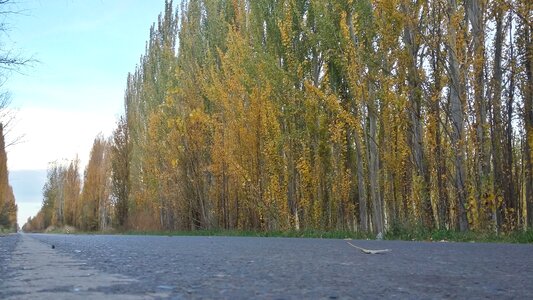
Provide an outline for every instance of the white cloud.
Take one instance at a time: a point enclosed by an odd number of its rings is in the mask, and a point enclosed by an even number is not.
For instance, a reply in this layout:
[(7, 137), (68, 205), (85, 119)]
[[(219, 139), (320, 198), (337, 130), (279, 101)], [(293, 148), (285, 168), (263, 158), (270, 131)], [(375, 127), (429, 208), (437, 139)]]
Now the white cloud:
[(11, 137), (24, 135), (22, 142), (8, 148), (8, 164), (9, 170), (25, 170), (46, 169), (50, 162), (61, 160), (70, 160), (78, 156), (81, 161), (82, 168), (86, 165), (93, 141), (97, 134), (102, 133), (106, 136), (110, 135), (115, 125), (116, 117), (106, 113), (90, 112), (86, 111), (64, 110), (45, 108), (30, 107), (20, 109), (17, 114), (17, 122), (12, 129)]
[[(100, 133), (104, 134), (107, 138), (115, 127), (115, 116), (107, 112), (64, 110), (47, 108), (27, 107), (16, 111), (16, 121), (13, 125), (7, 139), (24, 135), (21, 143), (8, 147), (8, 166), (18, 207), (18, 220), (20, 227), (24, 224), (29, 216), (35, 216), (41, 205), (41, 191), (48, 164), (53, 161), (70, 160), (78, 156), (80, 160), (80, 170), (83, 171), (87, 163), (94, 138)], [(38, 181), (34, 176), (26, 176), (19, 170), (33, 170), (40, 176)]]

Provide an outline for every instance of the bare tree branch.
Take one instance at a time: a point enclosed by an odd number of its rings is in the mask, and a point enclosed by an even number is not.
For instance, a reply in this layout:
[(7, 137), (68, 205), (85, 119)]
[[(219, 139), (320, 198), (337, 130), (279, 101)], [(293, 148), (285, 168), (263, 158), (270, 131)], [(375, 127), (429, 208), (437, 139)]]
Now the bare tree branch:
[[(11, 103), (10, 92), (0, 90), (0, 121), (4, 128), (4, 140), (6, 141), (5, 148), (21, 143), (25, 135), (11, 137), (12, 129), (16, 120), (16, 111), (8, 108)], [(24, 57), (10, 49), (0, 49), (0, 89), (11, 71), (20, 72), (21, 68), (28, 65), (36, 61), (31, 57)], [(8, 30), (7, 24), (4, 20), (10, 15), (15, 15), (22, 14), (23, 10), (17, 10), (16, 7), (17, 2), (12, 0), (0, 0), (0, 16), (2, 19), (0, 22), (0, 33), (7, 34)], [(9, 135), (9, 139), (5, 138)]]

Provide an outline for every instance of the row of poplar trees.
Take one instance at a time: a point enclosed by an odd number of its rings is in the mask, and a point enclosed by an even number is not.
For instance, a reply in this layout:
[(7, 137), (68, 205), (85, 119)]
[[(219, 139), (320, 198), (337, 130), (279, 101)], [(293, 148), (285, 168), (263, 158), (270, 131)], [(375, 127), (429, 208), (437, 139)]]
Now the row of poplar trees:
[(43, 188), (43, 204), (37, 215), (29, 218), (22, 229), (27, 232), (44, 230), (67, 226), (73, 226), (78, 229), (85, 231), (109, 230), (113, 227), (112, 220), (113, 216), (112, 197), (110, 181), (111, 175), (111, 143), (100, 135), (94, 140), (90, 158), (82, 179), (79, 169), (80, 159), (75, 159), (67, 163), (58, 161), (51, 164), (48, 170), (46, 182)]
[(533, 90), (532, 1), (525, 0), (187, 0), (176, 8), (167, 0), (164, 11), (151, 29), (146, 51), (135, 71), (128, 76), (125, 94), (125, 112), (109, 142), (109, 165), (98, 182), (105, 193), (84, 195), (90, 177), (87, 169), (81, 197), (90, 197), (90, 209), (81, 209), (72, 224), (95, 229), (102, 225), (133, 229), (193, 230), (198, 229), (293, 230), (312, 229), (384, 232), (394, 226), (422, 226), (432, 229), (506, 231), (533, 227)]

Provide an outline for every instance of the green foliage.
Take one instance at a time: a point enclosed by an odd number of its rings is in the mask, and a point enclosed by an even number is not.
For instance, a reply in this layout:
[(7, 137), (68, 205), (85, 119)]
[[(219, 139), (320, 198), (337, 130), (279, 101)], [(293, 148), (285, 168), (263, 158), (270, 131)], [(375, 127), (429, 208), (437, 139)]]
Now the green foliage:
[(16, 232), (16, 228), (10, 227), (6, 227), (6, 228), (2, 226), (0, 226), (0, 234), (16, 233), (14, 232)]
[(492, 242), (515, 243), (533, 243), (533, 230), (521, 231), (517, 231), (498, 233), (486, 231), (473, 231), (463, 232), (452, 230), (438, 229), (434, 230), (430, 230), (426, 227), (418, 226), (393, 225), (389, 231), (385, 234), (385, 239), (390, 240), (422, 241), (445, 242)]
[[(520, 231), (500, 234), (475, 232), (463, 232), (448, 230), (425, 230), (421, 227), (407, 229), (406, 227), (396, 228), (388, 232), (384, 238), (388, 240), (420, 241), (433, 242), (485, 242), (508, 243), (533, 243), (533, 231)], [(113, 231), (103, 232), (107, 234), (142, 235), (175, 236), (220, 236), (231, 237), (235, 236), (244, 237), (274, 237), (297, 238), (313, 238), (336, 239), (376, 239), (375, 235), (368, 233), (348, 231), (333, 231), (305, 230), (297, 231), (293, 230), (287, 231), (260, 231), (238, 230), (195, 230), (193, 231)]]
[(141, 235), (156, 235), (179, 236), (223, 236), (262, 237), (275, 237), (298, 238), (316, 238), (339, 239), (372, 239), (371, 235), (367, 233), (359, 233), (351, 231), (329, 231), (307, 230), (297, 231), (293, 230), (289, 231), (260, 231), (238, 230), (196, 230), (194, 231), (134, 231), (116, 232), (120, 234), (133, 235), (143, 234)]

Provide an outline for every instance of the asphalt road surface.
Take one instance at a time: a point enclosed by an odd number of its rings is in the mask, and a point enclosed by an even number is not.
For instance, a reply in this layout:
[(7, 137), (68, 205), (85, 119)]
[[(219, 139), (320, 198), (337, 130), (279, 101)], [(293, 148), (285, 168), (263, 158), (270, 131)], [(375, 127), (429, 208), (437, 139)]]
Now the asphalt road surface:
[(414, 299), (465, 298), (533, 299), (533, 245), (466, 243), (379, 241), (348, 241), (357, 246), (369, 249), (392, 249), (384, 254), (366, 254), (351, 246), (344, 240), (275, 238), (132, 236), (19, 234), (0, 237), (0, 299), (157, 299), (161, 298), (184, 299), (381, 299)]

